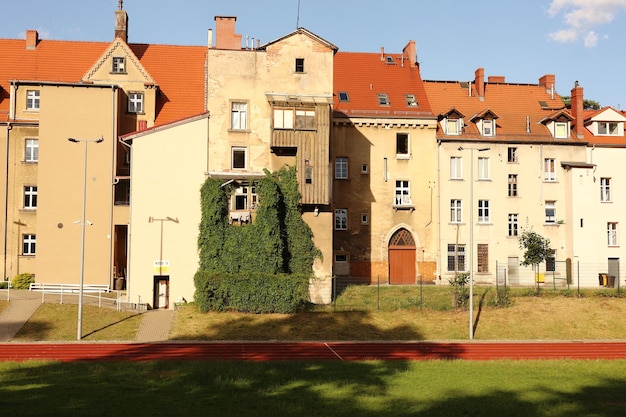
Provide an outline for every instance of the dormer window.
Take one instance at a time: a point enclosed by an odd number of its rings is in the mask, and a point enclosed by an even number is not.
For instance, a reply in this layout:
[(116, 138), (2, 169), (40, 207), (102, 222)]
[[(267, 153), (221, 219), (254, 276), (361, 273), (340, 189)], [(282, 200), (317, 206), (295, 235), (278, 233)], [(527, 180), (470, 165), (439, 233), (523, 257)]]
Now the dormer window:
[(415, 95), (411, 94), (405, 94), (405, 98), (407, 103), (407, 106), (412, 107), (417, 107), (418, 105), (418, 103), (415, 97)]
[(125, 67), (125, 57), (113, 57), (112, 60), (112, 73), (124, 73), (126, 72)]
[(379, 105), (384, 106), (389, 106), (390, 104), (390, 102), (387, 94), (383, 93), (379, 93), (378, 95), (377, 93), (378, 101)]
[(568, 138), (569, 127), (569, 122), (555, 122), (554, 127), (554, 137), (557, 138)]
[(482, 120), (482, 135), (485, 136), (494, 136), (495, 132), (495, 125), (494, 120)]
[(460, 126), (460, 119), (448, 118), (445, 121), (445, 131), (446, 135), (460, 135), (461, 131)]
[(619, 135), (619, 123), (617, 122), (597, 122), (597, 129), (598, 135), (617, 136)]

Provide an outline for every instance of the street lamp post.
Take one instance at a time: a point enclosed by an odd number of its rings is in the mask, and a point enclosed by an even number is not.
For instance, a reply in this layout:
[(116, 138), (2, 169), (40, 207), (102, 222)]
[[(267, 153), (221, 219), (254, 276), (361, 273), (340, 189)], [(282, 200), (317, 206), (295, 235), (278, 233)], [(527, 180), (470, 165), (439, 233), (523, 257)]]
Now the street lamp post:
[(81, 226), (81, 243), (80, 266), (79, 296), (78, 307), (77, 339), (79, 342), (82, 338), (82, 327), (83, 299), (85, 260), (85, 239), (86, 213), (87, 170), (88, 152), (88, 143), (101, 143), (104, 139), (101, 137), (97, 139), (82, 139), (68, 138), (67, 141), (74, 143), (84, 143), (84, 156), (83, 179), (82, 213), (80, 224)]
[[(473, 251), (474, 241), (473, 233), (474, 231), (474, 200), (473, 196), (474, 184), (474, 159), (473, 157), (475, 148), (469, 148), (470, 152), (470, 222), (469, 265), (470, 280), (469, 281), (469, 339), (472, 340), (474, 336), (473, 319), (473, 290), (474, 280), (473, 263), (474, 249)], [(482, 152), (487, 151), (491, 148), (478, 148), (477, 151)], [(458, 150), (463, 151), (464, 147), (459, 147)]]
[(162, 276), (163, 254), (163, 222), (170, 221), (175, 223), (179, 222), (178, 218), (173, 218), (168, 216), (164, 218), (155, 218), (150, 216), (148, 220), (150, 224), (156, 221), (160, 222), (160, 239), (159, 262), (159, 276)]

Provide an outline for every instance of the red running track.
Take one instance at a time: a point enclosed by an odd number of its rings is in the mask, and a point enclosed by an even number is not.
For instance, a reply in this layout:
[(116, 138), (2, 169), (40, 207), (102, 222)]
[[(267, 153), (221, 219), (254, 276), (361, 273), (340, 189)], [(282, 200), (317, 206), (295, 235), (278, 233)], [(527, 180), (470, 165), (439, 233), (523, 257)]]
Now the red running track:
[(163, 360), (232, 360), (255, 361), (282, 360), (427, 360), (443, 359), (482, 360), (512, 359), (517, 360), (560, 359), (626, 359), (626, 342), (473, 342), (469, 343), (447, 342), (180, 342), (154, 343), (12, 343), (0, 344), (0, 361), (52, 360), (68, 362), (73, 361), (140, 361)]

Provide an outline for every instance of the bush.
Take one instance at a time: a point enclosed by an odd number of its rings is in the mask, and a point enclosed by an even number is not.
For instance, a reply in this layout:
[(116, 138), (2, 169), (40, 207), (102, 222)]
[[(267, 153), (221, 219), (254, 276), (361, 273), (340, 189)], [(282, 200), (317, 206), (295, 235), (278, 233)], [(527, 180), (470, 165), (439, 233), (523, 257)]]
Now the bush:
[(0, 289), (7, 289), (8, 287), (8, 281), (0, 281)]
[(24, 289), (28, 290), (30, 287), (30, 283), (34, 283), (35, 282), (35, 278), (34, 274), (28, 273), (23, 273), (14, 277), (12, 281), (12, 288), (15, 289)]
[(195, 300), (201, 312), (214, 311), (236, 311), (250, 313), (281, 313), (285, 314), (294, 313), (307, 302), (309, 278), (304, 275), (255, 273), (244, 275), (221, 274), (198, 271), (195, 276), (196, 295)]

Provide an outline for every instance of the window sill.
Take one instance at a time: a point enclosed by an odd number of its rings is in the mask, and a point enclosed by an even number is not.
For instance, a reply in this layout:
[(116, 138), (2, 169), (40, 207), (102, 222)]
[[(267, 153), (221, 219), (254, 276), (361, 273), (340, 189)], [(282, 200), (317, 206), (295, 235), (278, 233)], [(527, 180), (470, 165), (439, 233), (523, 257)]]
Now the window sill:
[(409, 160), (411, 156), (408, 154), (396, 154), (396, 159), (399, 160)]
[(24, 207), (19, 209), (20, 212), (33, 213), (37, 211), (37, 209), (36, 207), (30, 208)]
[(231, 129), (233, 128), (229, 129), (228, 128), (227, 132), (232, 133), (249, 133), (252, 131), (249, 129)]
[(493, 226), (493, 223), (491, 222), (478, 222), (477, 225), (480, 226)]
[(404, 204), (398, 205), (394, 204), (393, 207), (394, 211), (403, 210), (410, 210), (411, 212), (415, 210), (415, 207), (411, 204)]

